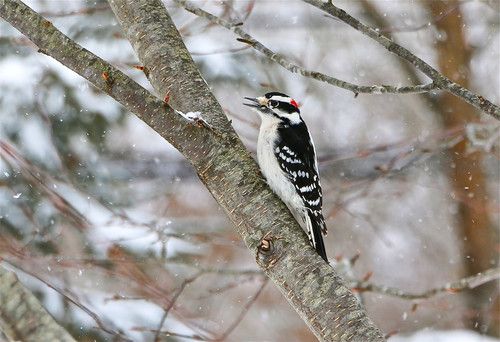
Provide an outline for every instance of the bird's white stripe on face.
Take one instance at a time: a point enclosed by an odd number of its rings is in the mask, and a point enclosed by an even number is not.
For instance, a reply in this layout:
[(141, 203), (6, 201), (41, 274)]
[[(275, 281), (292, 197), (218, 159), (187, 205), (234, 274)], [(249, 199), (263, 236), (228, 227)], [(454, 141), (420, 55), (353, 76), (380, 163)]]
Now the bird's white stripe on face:
[(287, 97), (275, 95), (271, 97), (270, 100), (280, 101), (283, 102), (290, 103), (291, 99), (290, 97)]

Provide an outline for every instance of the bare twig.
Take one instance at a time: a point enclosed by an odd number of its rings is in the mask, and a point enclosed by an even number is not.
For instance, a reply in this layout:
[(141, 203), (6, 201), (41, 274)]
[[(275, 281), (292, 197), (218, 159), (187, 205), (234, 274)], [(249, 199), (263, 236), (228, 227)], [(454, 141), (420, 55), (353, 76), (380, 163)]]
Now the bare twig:
[(161, 329), (167, 317), (170, 310), (175, 304), (177, 300), (182, 293), (186, 287), (188, 285), (192, 283), (197, 279), (199, 278), (202, 273), (198, 272), (193, 276), (183, 281), (179, 288), (170, 300), (170, 304), (165, 308), (156, 332), (153, 341), (158, 342)]
[(252, 305), (254, 304), (264, 289), (269, 279), (265, 278), (256, 293), (250, 299), (245, 305), (239, 314), (234, 321), (228, 328), (216, 341), (222, 341), (226, 339), (234, 330), (240, 323), (243, 319)]
[(443, 293), (457, 293), (467, 289), (473, 289), (488, 282), (500, 279), (500, 268), (493, 268), (469, 277), (445, 284), (443, 286), (435, 288), (419, 293), (411, 293), (395, 288), (374, 284), (367, 281), (350, 281), (349, 284), (354, 291), (363, 292), (374, 292), (409, 300), (428, 299), (436, 295)]
[(181, 334), (175, 332), (169, 331), (163, 331), (150, 329), (136, 328), (133, 330), (142, 331), (146, 331), (155, 332), (155, 342), (159, 336), (159, 335), (163, 335), (179, 337), (185, 338), (193, 340), (206, 341), (223, 341), (227, 339), (227, 338), (241, 322), (247, 313), (250, 308), (256, 301), (264, 289), (269, 279), (265, 278), (256, 293), (249, 299), (233, 322), (226, 330), (223, 334), (216, 338), (212, 338), (206, 337), (196, 334), (191, 335)]
[[(211, 341), (210, 338), (205, 337), (197, 334), (191, 334), (193, 335), (177, 333), (172, 331), (161, 331), (160, 333), (163, 335), (171, 337), (177, 337), (185, 339), (188, 339), (196, 341)], [(157, 331), (158, 330), (140, 327), (136, 327), (130, 330), (134, 330), (132, 331), (147, 332), (156, 333)]]
[(200, 51), (196, 52), (197, 51), (190, 51), (191, 55), (196, 56), (194, 55), (202, 56), (206, 55), (225, 54), (231, 54), (239, 52), (246, 50), (250, 48), (250, 46), (242, 46), (244, 47), (240, 47), (231, 49), (220, 49), (212, 51), (204, 52)]
[(331, 3), (331, 1), (311, 0), (302, 0), (312, 5), (337, 18), (345, 23), (376, 41), (389, 51), (408, 61), (427, 76), (433, 81), (432, 85), (438, 88), (449, 92), (465, 101), (471, 105), (499, 120), (500, 120), (500, 108), (482, 96), (476, 94), (454, 82), (439, 72), (421, 59), (414, 55), (407, 49), (401, 46), (385, 36), (378, 31), (364, 24), (341, 9)]
[[(319, 157), (319, 164), (323, 167), (327, 167), (338, 162), (356, 159), (361, 159), (377, 153), (392, 152), (400, 150), (405, 151), (417, 151), (423, 154), (426, 153), (437, 153), (453, 145), (453, 142), (458, 138), (462, 138), (464, 134), (465, 129), (463, 125), (459, 125), (459, 126), (445, 130), (441, 130), (429, 136), (424, 140), (418, 137), (411, 139), (404, 139), (399, 142), (358, 149), (349, 148), (346, 152), (335, 155), (324, 155)], [(436, 148), (430, 148), (430, 141), (434, 144), (440, 143)]]
[(39, 12), (40, 15), (51, 17), (63, 17), (77, 15), (94, 14), (94, 13), (103, 11), (110, 10), (110, 8), (109, 4), (101, 4), (103, 5), (98, 5), (91, 7), (84, 7), (80, 9), (64, 12)]
[(2, 157), (5, 162), (13, 168), (18, 168), (25, 178), (44, 193), (54, 206), (56, 208), (69, 219), (73, 222), (76, 227), (82, 230), (89, 226), (89, 221), (67, 200), (54, 189), (57, 183), (52, 177), (25, 158), (17, 151), (15, 147), (7, 142), (0, 139), (0, 157)]
[[(437, 23), (445, 18), (451, 14), (458, 9), (461, 4), (466, 2), (458, 2), (452, 6), (450, 6), (447, 10), (425, 22), (425, 23), (415, 25), (397, 26), (392, 26), (388, 25), (379, 28), (379, 32), (387, 34), (393, 33), (404, 32), (415, 32), (427, 28), (431, 27), (431, 25)], [(363, 6), (367, 5), (374, 7), (367, 0), (363, 0)]]
[(258, 51), (262, 53), (267, 57), (293, 73), (298, 73), (303, 76), (308, 77), (351, 91), (356, 94), (364, 93), (369, 94), (395, 93), (396, 94), (421, 93), (430, 91), (439, 88), (433, 83), (414, 86), (402, 86), (380, 85), (363, 86), (344, 81), (322, 73), (317, 71), (309, 70), (295, 64), (290, 61), (284, 56), (271, 50), (243, 30), (240, 25), (234, 24), (216, 16), (188, 3), (184, 0), (174, 0), (180, 5), (190, 12), (198, 16), (206, 18), (211, 22), (219, 25), (227, 29), (232, 31), (240, 37), (237, 40), (246, 44)]

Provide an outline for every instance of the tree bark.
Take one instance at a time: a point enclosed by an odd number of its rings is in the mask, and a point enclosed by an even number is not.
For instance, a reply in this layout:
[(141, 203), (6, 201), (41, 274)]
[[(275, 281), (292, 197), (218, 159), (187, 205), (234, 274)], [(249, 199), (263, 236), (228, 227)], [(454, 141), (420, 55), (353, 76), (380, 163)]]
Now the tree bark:
[(71, 335), (55, 321), (51, 315), (45, 310), (35, 296), (27, 289), (22, 284), (14, 273), (5, 269), (0, 264), (0, 329), (10, 341), (24, 341), (28, 342), (51, 341), (61, 341), (68, 342), (75, 341)]
[(255, 162), (242, 144), (196, 68), (165, 8), (159, 0), (134, 0), (110, 1), (124, 30), (137, 52), (153, 85), (159, 94), (170, 96), (172, 104), (182, 111), (199, 111), (210, 126), (194, 124), (175, 113), (171, 107), (149, 93), (125, 75), (65, 36), (51, 24), (18, 0), (2, 0), (0, 4), (0, 15), (24, 34), (44, 52), (84, 77), (97, 87), (111, 96), (140, 118), (174, 146), (189, 160), (204, 183), (232, 221), (258, 263), (320, 341), (384, 341), (383, 334), (371, 321), (357, 299), (349, 290), (333, 268), (322, 260), (309, 244), (305, 235), (284, 205), (268, 187), (262, 177)]
[[(496, 245), (498, 237), (488, 215), (489, 199), (483, 167), (483, 152), (468, 153), (467, 148), (467, 141), (463, 140), (449, 150), (450, 166), (447, 170), (453, 189), (453, 195), (458, 202), (459, 209), (456, 222), (460, 233), (464, 238), (465, 267), (469, 275), (478, 273), (490, 268), (496, 264)], [(464, 25), (459, 7), (454, 12), (435, 23), (437, 29), (445, 33), (447, 38), (437, 42), (438, 60), (440, 71), (454, 81), (465, 87), (469, 87), (470, 63), (470, 51), (465, 40)], [(495, 319), (491, 320), (491, 315), (498, 318), (500, 307), (493, 307), (494, 313), (489, 312), (490, 302), (488, 298), (498, 296), (496, 283), (485, 285), (474, 292), (469, 300), (470, 305), (475, 313), (469, 322), (469, 327), (485, 332), (489, 327), (490, 333), (498, 335), (498, 323)], [(438, 104), (445, 127), (450, 128), (480, 120), (473, 107), (466, 105), (458, 98), (448, 93), (443, 93), (440, 97)], [(438, 17), (456, 3), (438, 0), (425, 2), (433, 17)]]

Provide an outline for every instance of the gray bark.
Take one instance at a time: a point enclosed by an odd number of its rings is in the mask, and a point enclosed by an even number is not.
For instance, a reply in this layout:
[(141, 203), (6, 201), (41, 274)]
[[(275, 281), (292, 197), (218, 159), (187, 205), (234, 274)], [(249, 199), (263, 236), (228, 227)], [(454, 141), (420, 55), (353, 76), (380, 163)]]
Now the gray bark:
[(305, 235), (284, 205), (268, 187), (262, 177), (255, 162), (242, 144), (193, 62), (167, 12), (159, 0), (114, 0), (110, 2), (125, 32), (146, 69), (153, 86), (162, 97), (168, 93), (171, 99), (171, 104), (181, 111), (200, 111), (213, 128), (188, 122), (161, 101), (118, 70), (69, 39), (52, 25), (18, 0), (3, 0), (0, 4), (0, 15), (34, 42), (42, 51), (84, 77), (98, 88), (107, 93), (134, 113), (174, 146), (190, 161), (200, 178), (229, 217), (258, 263), (320, 341), (384, 341), (383, 335), (367, 316), (365, 311), (332, 267), (324, 262), (309, 244)]
[(49, 313), (48, 314), (37, 299), (29, 290), (24, 287), (15, 274), (0, 266), (0, 331), (11, 341), (24, 341), (28, 342), (53, 341), (75, 341), (69, 333), (57, 323)]

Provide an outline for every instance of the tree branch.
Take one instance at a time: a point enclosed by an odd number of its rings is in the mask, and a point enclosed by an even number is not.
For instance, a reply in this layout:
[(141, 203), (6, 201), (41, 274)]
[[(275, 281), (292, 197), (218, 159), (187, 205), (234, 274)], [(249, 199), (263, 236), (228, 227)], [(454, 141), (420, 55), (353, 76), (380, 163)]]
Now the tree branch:
[(271, 50), (243, 30), (238, 24), (234, 24), (227, 21), (190, 4), (185, 0), (173, 0), (177, 3), (190, 12), (200, 17), (202, 17), (231, 31), (240, 36), (237, 40), (246, 44), (258, 51), (262, 53), (271, 60), (277, 63), (289, 71), (311, 78), (351, 91), (356, 94), (362, 93), (369, 94), (376, 94), (389, 93), (398, 94), (421, 93), (430, 91), (439, 88), (433, 83), (414, 86), (402, 86), (380, 85), (362, 86), (338, 79), (320, 72), (306, 69), (291, 62), (284, 56)]
[(160, 341), (159, 336), (161, 330), (165, 322), (169, 312), (174, 306), (175, 305), (177, 300), (187, 286), (197, 280), (202, 273), (198, 272), (193, 276), (189, 278), (184, 280), (181, 284), (179, 288), (175, 293), (170, 300), (170, 304), (164, 309), (164, 312), (160, 320), (157, 330), (153, 339), (154, 342), (158, 342)]
[(358, 20), (347, 13), (343, 10), (335, 6), (331, 1), (313, 0), (302, 0), (340, 20), (376, 41), (389, 51), (406, 60), (431, 79), (438, 88), (446, 91), (462, 99), (476, 108), (490, 115), (500, 121), (500, 108), (482, 96), (476, 94), (454, 82), (440, 73), (424, 61), (413, 54), (407, 49), (394, 42), (390, 39), (381, 34), (378, 31), (363, 24)]
[(175, 147), (192, 163), (200, 178), (227, 214), (261, 267), (317, 337), (322, 341), (384, 341), (383, 335), (368, 317), (358, 301), (332, 267), (325, 263), (309, 244), (306, 236), (284, 205), (265, 183), (256, 164), (231, 127), (220, 106), (214, 98), (192, 60), (162, 3), (158, 0), (112, 0), (111, 4), (113, 9), (145, 68), (152, 84), (159, 94), (168, 95), (178, 110), (186, 111), (199, 111), (214, 129), (193, 124), (174, 112), (171, 107), (165, 104), (118, 70), (69, 39), (51, 24), (18, 0), (1, 0), (0, 5), (0, 15), (37, 45), (42, 52), (54, 58), (84, 77), (97, 87), (114, 98), (135, 114)]
[(23, 286), (14, 273), (7, 270), (0, 265), (0, 331), (4, 333), (10, 341), (75, 341), (71, 335), (55, 321), (51, 315), (45, 311), (45, 310), (33, 294)]
[(366, 292), (364, 291), (374, 292), (409, 300), (426, 299), (441, 293), (457, 293), (467, 289), (472, 289), (491, 281), (500, 279), (500, 268), (493, 268), (495, 269), (490, 269), (472, 276), (461, 279), (457, 281), (447, 283), (440, 287), (431, 289), (420, 293), (415, 293), (407, 292), (397, 288), (393, 288), (374, 284), (367, 281), (354, 281), (350, 282), (350, 286), (357, 292)]
[(260, 295), (263, 291), (269, 279), (264, 279), (256, 292), (246, 303), (243, 307), (241, 311), (224, 333), (216, 341), (225, 341), (228, 337), (236, 328), (241, 322), (244, 318), (251, 307), (257, 300)]

